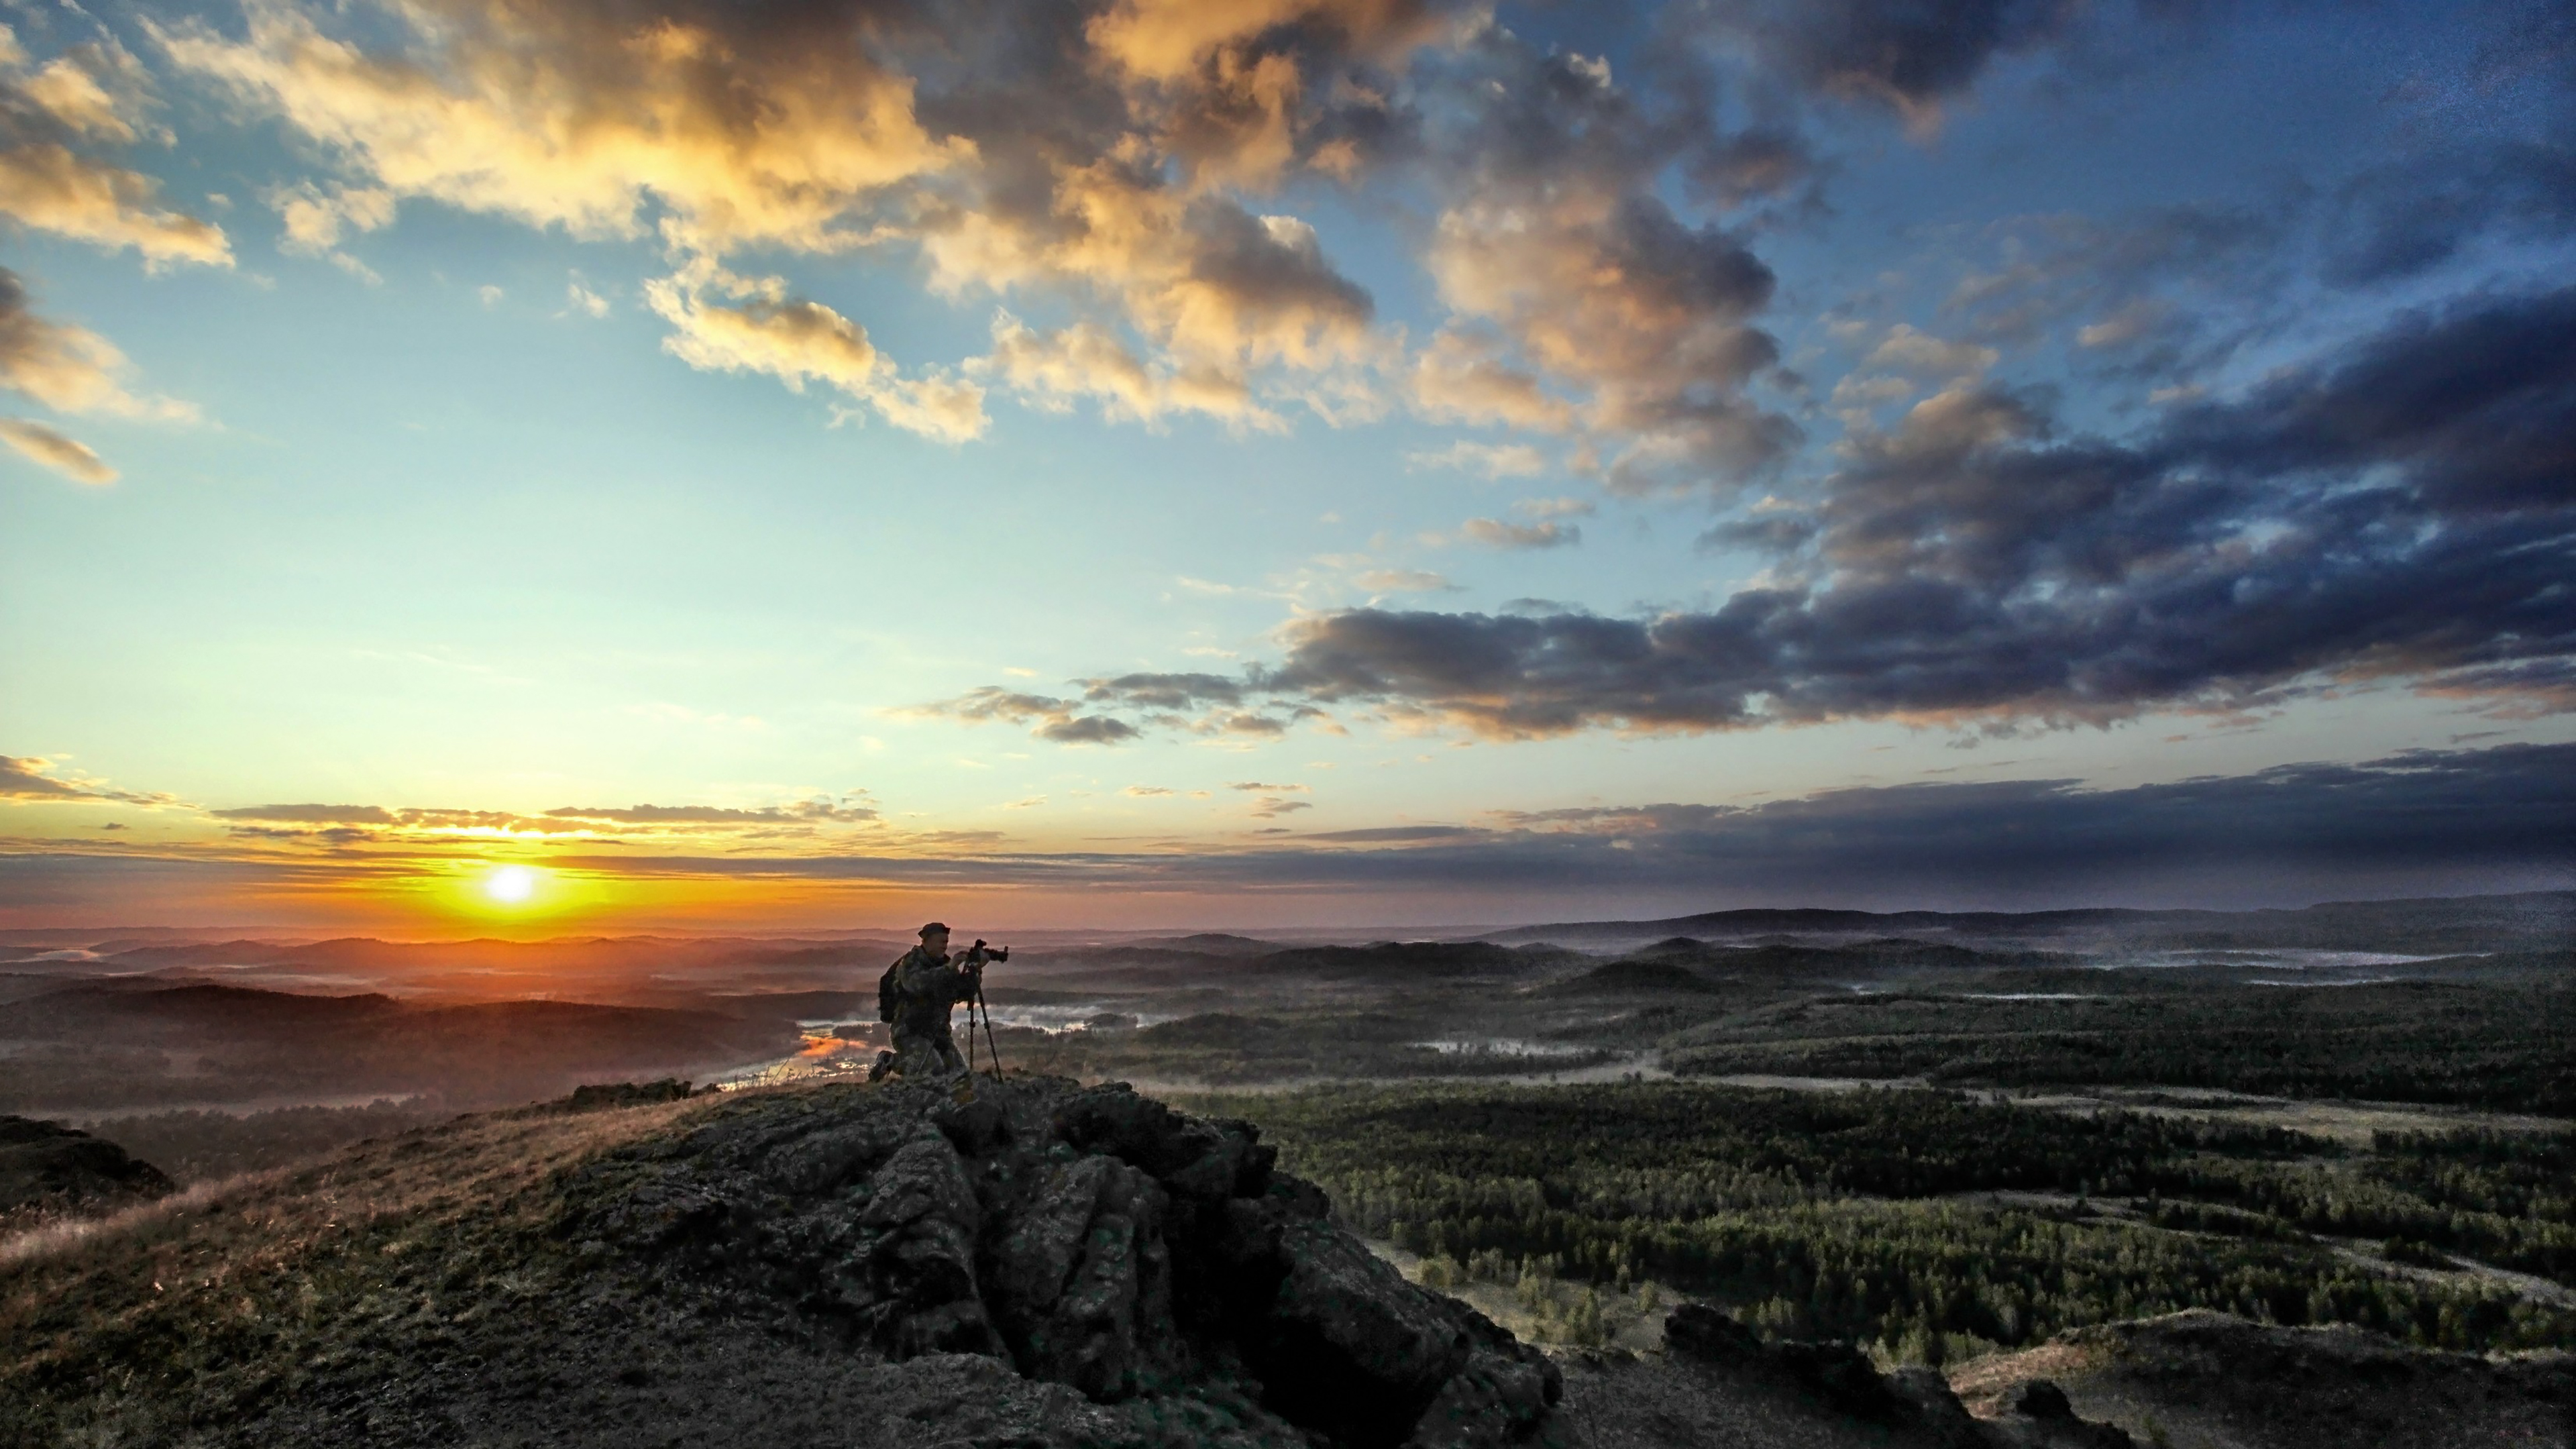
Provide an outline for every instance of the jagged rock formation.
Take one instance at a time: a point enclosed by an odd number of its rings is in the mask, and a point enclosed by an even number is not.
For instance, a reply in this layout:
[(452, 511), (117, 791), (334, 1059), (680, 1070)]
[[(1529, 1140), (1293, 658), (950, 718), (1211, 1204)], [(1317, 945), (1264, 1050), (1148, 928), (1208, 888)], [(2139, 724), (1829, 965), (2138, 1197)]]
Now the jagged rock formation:
[(1091, 1402), (1202, 1416), (1210, 1430), (1295, 1444), (1309, 1432), (1341, 1446), (1506, 1446), (1561, 1442), (1561, 1378), (1552, 1363), (1464, 1305), (1412, 1285), (1328, 1220), (1329, 1204), (1313, 1186), (1272, 1170), (1275, 1153), (1248, 1123), (1196, 1121), (1118, 1084), (1088, 1088), (1057, 1079), (983, 1080), (964, 1095), (920, 1085), (833, 1089), (745, 1104), (680, 1137), (616, 1153), (587, 1170), (576, 1227), (601, 1249), (752, 1310), (783, 1303), (864, 1357), (913, 1364), (966, 1354), (1008, 1364), (1026, 1379), (1069, 1386)]
[(2257, 1449), (2341, 1449), (2357, 1445), (2403, 1445), (2410, 1449), (2487, 1449), (2487, 1445), (2576, 1445), (2576, 1356), (2562, 1351), (2490, 1356), (2419, 1349), (2352, 1326), (2283, 1328), (2200, 1310), (2071, 1330), (2030, 1350), (1975, 1361), (1956, 1376), (1965, 1401), (2000, 1423), (2046, 1429), (2079, 1414), (2160, 1428), (2175, 1443), (2221, 1443)]
[(68, 1210), (88, 1210), (156, 1197), (173, 1189), (171, 1181), (154, 1166), (135, 1158), (115, 1144), (61, 1124), (13, 1116), (0, 1116), (0, 1217)]
[(1738, 1320), (1709, 1305), (1693, 1303), (1678, 1308), (1666, 1321), (1666, 1344), (1675, 1357), (1712, 1367), (1746, 1380), (1790, 1387), (1816, 1405), (1891, 1432), (1899, 1441), (1948, 1449), (2132, 1449), (2132, 1436), (2115, 1425), (2084, 1421), (2074, 1413), (2064, 1393), (2045, 1380), (2026, 1384), (2010, 1412), (1985, 1421), (1973, 1417), (1945, 1379), (1934, 1370), (1914, 1366), (1883, 1375), (1867, 1355), (1848, 1343), (1789, 1341), (1767, 1343)]

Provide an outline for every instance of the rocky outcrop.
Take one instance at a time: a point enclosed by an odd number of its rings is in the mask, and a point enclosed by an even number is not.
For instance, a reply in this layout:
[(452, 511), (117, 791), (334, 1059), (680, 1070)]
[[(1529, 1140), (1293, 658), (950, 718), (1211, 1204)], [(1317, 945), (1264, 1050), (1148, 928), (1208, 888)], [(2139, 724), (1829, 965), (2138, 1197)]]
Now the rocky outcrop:
[(1666, 1319), (1666, 1341), (1672, 1355), (1735, 1373), (1748, 1379), (1791, 1386), (1821, 1407), (1896, 1431), (1903, 1440), (1950, 1449), (2131, 1449), (2133, 1439), (2117, 1426), (2078, 1419), (2063, 1392), (2043, 1380), (2028, 1385), (2007, 1417), (1982, 1421), (1972, 1416), (1942, 1374), (1929, 1368), (1907, 1367), (1883, 1375), (1865, 1353), (1847, 1342), (1764, 1341), (1747, 1325), (1709, 1304), (1684, 1304)]
[(2480, 1449), (2503, 1444), (2576, 1444), (2576, 1356), (2561, 1350), (2485, 1355), (2423, 1349), (2353, 1326), (2284, 1327), (2193, 1309), (2159, 1317), (2075, 1328), (2022, 1352), (1977, 1360), (1953, 1376), (1963, 1398), (2015, 1444), (2081, 1446), (2115, 1443), (2077, 1417), (2116, 1418), (2145, 1438), (2159, 1430), (2174, 1443), (2222, 1442), (2257, 1449), (2342, 1449), (2354, 1445), (2404, 1445), (2411, 1449)]
[(153, 1198), (169, 1192), (174, 1185), (162, 1172), (113, 1143), (61, 1124), (13, 1116), (0, 1116), (0, 1214), (95, 1210)]
[(1266, 1421), (1284, 1443), (1314, 1436), (1355, 1449), (1476, 1449), (1569, 1442), (1556, 1366), (1465, 1305), (1413, 1285), (1329, 1221), (1329, 1204), (1315, 1187), (1274, 1170), (1275, 1153), (1248, 1123), (1192, 1119), (1118, 1084), (1087, 1088), (1059, 1079), (980, 1080), (964, 1093), (920, 1085), (841, 1086), (741, 1103), (683, 1137), (619, 1153), (589, 1169), (580, 1229), (600, 1247), (754, 1304), (781, 1304), (838, 1334), (853, 1354), (900, 1363), (964, 1354), (1006, 1363), (1026, 1380), (1065, 1385), (1096, 1405), (1141, 1404), (1216, 1414), (1259, 1436)]

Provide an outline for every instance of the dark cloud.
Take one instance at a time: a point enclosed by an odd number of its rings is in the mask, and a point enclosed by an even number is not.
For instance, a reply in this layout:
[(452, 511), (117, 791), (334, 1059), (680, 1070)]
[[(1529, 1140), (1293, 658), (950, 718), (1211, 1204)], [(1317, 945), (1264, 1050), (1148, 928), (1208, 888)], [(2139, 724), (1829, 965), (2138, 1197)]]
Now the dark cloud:
[(1353, 611), (1299, 621), (1271, 687), (1327, 702), (1374, 699), (1445, 715), (1499, 734), (1545, 734), (1591, 724), (1690, 729), (1855, 715), (1998, 712), (2103, 719), (2166, 703), (2243, 704), (2313, 674), (2402, 677), (2464, 692), (2511, 690), (2576, 704), (2564, 687), (2576, 628), (2576, 452), (2576, 288), (2532, 297), (2487, 299), (2403, 319), (2338, 363), (2285, 372), (2238, 402), (2188, 409), (2140, 444), (2053, 440), (2040, 404), (1993, 388), (1965, 388), (1927, 400), (1892, 434), (1859, 439), (1826, 490), (1819, 549), (1831, 572), (1821, 585), (1746, 590), (1714, 612), (1636, 620)]
[(1712, 527), (1697, 538), (1698, 546), (1704, 549), (1741, 548), (1776, 553), (1787, 553), (1798, 549), (1815, 536), (1819, 525), (1812, 519), (1797, 514), (1771, 513), (1745, 519), (1728, 521)]
[[(2576, 709), (2576, 294), (2574, 287), (2528, 296), (2488, 296), (2404, 317), (2340, 354), (2277, 373), (2238, 399), (2183, 408), (2136, 441), (2059, 437), (2045, 398), (1970, 381), (1919, 402), (1893, 430), (1852, 435), (1814, 513), (1815, 574), (1743, 590), (1714, 610), (1618, 620), (1570, 611), (1526, 615), (1356, 609), (1300, 617), (1285, 628), (1286, 656), (1245, 676), (1259, 696), (1308, 708), (1362, 704), (1512, 738), (1598, 727), (1684, 731), (1889, 715), (1931, 720), (2107, 721), (2162, 707), (2249, 708), (2325, 681), (2400, 680), (2423, 690), (2517, 699), (2524, 709)], [(1807, 532), (1757, 519), (1717, 541), (1803, 545)]]
[[(2323, 481), (2356, 481), (2376, 467), (2399, 470), (2411, 495), (2438, 514), (2551, 513), (2576, 508), (2576, 286), (2532, 296), (2471, 298), (2440, 311), (2412, 313), (2359, 348), (2351, 360), (2330, 368), (2291, 372), (2265, 384), (2241, 404), (2200, 406), (2181, 415), (2167, 433), (2167, 455), (2220, 467), (2241, 477), (2275, 480), (2323, 475)], [(2544, 544), (2550, 531), (2544, 527), (2530, 541)]]
[(1675, 910), (1741, 905), (1855, 906), (2148, 904), (2281, 905), (2358, 896), (2569, 887), (2576, 871), (2576, 745), (2512, 745), (2481, 751), (2415, 751), (2364, 763), (2300, 763), (2248, 774), (2095, 791), (2068, 780), (1860, 787), (1747, 807), (1671, 804), (1500, 815), (1492, 827), (1420, 826), (1312, 834), (1293, 846), (1227, 853), (906, 856), (565, 858), (558, 865), (651, 874), (750, 874), (938, 886), (997, 885), (1209, 894), (1366, 891), (1419, 899), (1443, 896), (1522, 920), (1598, 912), (1605, 901), (1642, 898)]
[(1137, 737), (1140, 732), (1133, 726), (1110, 716), (1051, 718), (1034, 732), (1037, 737), (1058, 743), (1073, 744), (1112, 744)]
[(1473, 828), (1457, 826), (1399, 826), (1395, 827), (1377, 827), (1310, 833), (1304, 839), (1341, 844), (1403, 844), (1477, 837), (1487, 833)]
[(1084, 685), (1086, 702), (1105, 702), (1131, 708), (1176, 711), (1212, 704), (1229, 705), (1242, 703), (1244, 692), (1242, 681), (1208, 673), (1131, 673), (1125, 675), (1079, 681)]
[(2075, 0), (1730, 0), (1721, 0), (1702, 11), (1713, 36), (1746, 49), (1762, 71), (1822, 93), (1889, 104), (1919, 126), (1937, 120), (1940, 103), (1969, 89), (1996, 58), (2047, 44), (2059, 38), (2084, 7)]
[(2331, 212), (2324, 277), (2340, 285), (2374, 285), (2414, 276), (2451, 260), (2474, 241), (2489, 236), (2520, 238), (2563, 236), (2576, 225), (2576, 149), (2539, 141), (2510, 141), (2464, 152), (2436, 153), (2366, 170), (2344, 185)]
[(971, 723), (999, 721), (1033, 725), (1033, 737), (1069, 744), (1113, 744), (1139, 735), (1136, 726), (1109, 716), (1077, 714), (1077, 702), (985, 686), (957, 698), (916, 707), (915, 713), (952, 718)]

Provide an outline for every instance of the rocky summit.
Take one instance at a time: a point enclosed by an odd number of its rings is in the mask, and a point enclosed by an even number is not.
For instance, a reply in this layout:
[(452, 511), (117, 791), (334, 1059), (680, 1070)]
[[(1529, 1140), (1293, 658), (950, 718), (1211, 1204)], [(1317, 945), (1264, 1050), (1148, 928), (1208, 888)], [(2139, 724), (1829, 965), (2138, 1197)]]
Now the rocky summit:
[[(1275, 1153), (1247, 1122), (1195, 1120), (1118, 1084), (1086, 1088), (1059, 1079), (985, 1080), (963, 1090), (902, 1085), (763, 1099), (671, 1139), (614, 1152), (584, 1170), (575, 1221), (584, 1254), (614, 1257), (715, 1308), (757, 1313), (779, 1304), (856, 1355), (902, 1365), (967, 1355), (1006, 1364), (1027, 1380), (1066, 1386), (1109, 1413), (1088, 1417), (1085, 1439), (1114, 1425), (1173, 1426), (1247, 1442), (1446, 1446), (1536, 1445), (1562, 1440), (1556, 1366), (1465, 1305), (1413, 1285), (1331, 1221), (1323, 1194), (1273, 1167)], [(1048, 1423), (1018, 1427), (1029, 1443), (1073, 1441)]]

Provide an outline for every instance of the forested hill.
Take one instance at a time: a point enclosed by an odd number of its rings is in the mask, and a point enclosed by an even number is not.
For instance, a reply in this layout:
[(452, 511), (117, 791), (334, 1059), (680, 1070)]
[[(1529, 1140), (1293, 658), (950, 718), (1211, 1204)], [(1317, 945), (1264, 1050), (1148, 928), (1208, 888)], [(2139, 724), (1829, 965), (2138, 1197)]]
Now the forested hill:
[(1498, 943), (1544, 942), (1593, 947), (1681, 937), (1734, 941), (1770, 936), (1871, 936), (1940, 934), (1990, 940), (2086, 940), (2145, 948), (2216, 949), (2300, 949), (2440, 953), (2565, 944), (2576, 937), (2576, 892), (2560, 891), (2462, 897), (2320, 904), (2300, 909), (2239, 911), (2084, 908), (2021, 913), (1916, 911), (1884, 913), (1829, 909), (1740, 909), (1652, 920), (1570, 922), (1512, 928), (1479, 938)]

